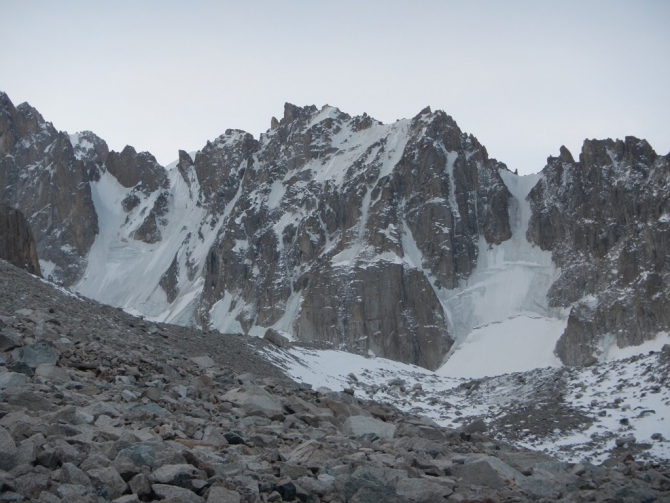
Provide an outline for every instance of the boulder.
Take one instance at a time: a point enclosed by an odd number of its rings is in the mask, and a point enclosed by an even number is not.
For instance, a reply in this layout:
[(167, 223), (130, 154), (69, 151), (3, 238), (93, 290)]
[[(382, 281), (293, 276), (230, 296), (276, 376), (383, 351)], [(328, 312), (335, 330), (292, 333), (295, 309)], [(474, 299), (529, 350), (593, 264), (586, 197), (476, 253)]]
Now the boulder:
[(61, 470), (61, 482), (68, 484), (74, 484), (84, 486), (91, 486), (93, 485), (90, 478), (79, 468), (74, 464), (69, 462), (62, 465)]
[(194, 478), (206, 478), (206, 475), (194, 466), (189, 464), (177, 464), (175, 465), (164, 465), (152, 472), (150, 476), (150, 480), (155, 483), (175, 485), (179, 486), (186, 487), (188, 481)]
[(231, 402), (240, 407), (249, 415), (259, 414), (272, 419), (284, 417), (285, 411), (280, 400), (269, 393), (262, 388), (253, 384), (249, 383), (239, 388), (234, 389), (228, 392), (223, 396), (223, 400)]
[(9, 432), (4, 428), (0, 426), (0, 470), (8, 471), (14, 468), (18, 451), (16, 444)]
[(404, 478), (399, 480), (396, 486), (396, 490), (399, 495), (406, 497), (413, 502), (422, 503), (431, 503), (443, 500), (450, 496), (453, 492), (450, 488), (438, 483), (432, 482), (424, 478)]
[(49, 364), (39, 364), (35, 370), (35, 376), (41, 377), (55, 384), (61, 384), (72, 381), (66, 369), (55, 365)]
[(290, 340), (275, 329), (270, 328), (265, 332), (264, 339), (265, 339), (271, 342), (275, 345), (282, 348), (290, 346)]
[(461, 479), (463, 484), (467, 484), (486, 487), (494, 489), (498, 489), (506, 486), (505, 482), (486, 460), (479, 460), (461, 465), (457, 464), (450, 468), (454, 477)]
[(15, 390), (24, 387), (28, 384), (28, 377), (24, 374), (14, 372), (6, 371), (0, 371), (0, 389), (10, 389)]
[(231, 491), (223, 487), (219, 486), (214, 486), (210, 488), (208, 495), (207, 503), (240, 503), (241, 501), (240, 495), (236, 491)]
[(108, 467), (89, 470), (87, 474), (96, 488), (101, 489), (107, 494), (109, 499), (115, 499), (121, 496), (127, 488), (127, 484), (126, 483), (114, 467), (108, 465)]
[(206, 369), (216, 366), (216, 362), (210, 357), (205, 355), (206, 356), (192, 357), (189, 359), (205, 370)]
[(43, 364), (55, 365), (59, 359), (59, 354), (55, 348), (45, 342), (39, 342), (34, 344), (21, 347), (15, 350), (18, 356), (17, 360), (27, 364), (34, 369)]
[(173, 498), (177, 501), (184, 503), (205, 503), (205, 499), (199, 496), (190, 490), (175, 486), (163, 484), (153, 484), (152, 487), (153, 492), (161, 499), (171, 499)]
[(385, 422), (371, 417), (361, 416), (351, 416), (345, 420), (342, 429), (342, 433), (359, 437), (363, 435), (373, 434), (380, 438), (387, 439), (393, 438), (396, 431), (396, 427), (394, 424)]

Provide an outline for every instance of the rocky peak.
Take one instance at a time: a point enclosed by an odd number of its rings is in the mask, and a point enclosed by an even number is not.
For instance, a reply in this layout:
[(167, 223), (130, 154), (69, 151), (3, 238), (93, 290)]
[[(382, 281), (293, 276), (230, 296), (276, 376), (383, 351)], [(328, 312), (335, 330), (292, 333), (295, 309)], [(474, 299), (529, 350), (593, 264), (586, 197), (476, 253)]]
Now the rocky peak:
[(3, 203), (18, 208), (26, 215), (35, 235), (38, 256), (49, 265), (43, 272), (57, 281), (70, 284), (78, 279), (86, 264), (85, 258), (98, 230), (98, 224), (89, 184), (90, 178), (84, 163), (77, 159), (68, 135), (59, 132), (29, 105), (23, 104), (15, 108), (5, 95), (0, 116), (0, 191)]
[(192, 158), (187, 152), (183, 150), (179, 150), (178, 155), (178, 159), (177, 168), (182, 177), (189, 187), (191, 187), (191, 183), (189, 175), (189, 170), (193, 167), (194, 163)]
[(209, 208), (214, 213), (223, 212), (224, 208), (234, 197), (252, 157), (258, 149), (260, 144), (252, 135), (241, 130), (229, 129), (212, 142), (208, 141), (205, 147), (196, 154), (194, 164), (195, 171), (200, 188), (199, 203)]
[(641, 165), (642, 166), (649, 166), (655, 162), (657, 155), (653, 149), (646, 140), (642, 140), (628, 135), (624, 140), (586, 140), (583, 145), (580, 157), (580, 163), (584, 169), (590, 169), (594, 167), (602, 168), (617, 163), (624, 163), (629, 166)]
[[(561, 162), (569, 163), (573, 163), (575, 162), (573, 157), (571, 153), (565, 146), (561, 146), (560, 149), (560, 153), (559, 158)], [(551, 160), (548, 160), (548, 164), (552, 162)]]
[(306, 120), (310, 118), (317, 110), (315, 105), (300, 107), (287, 102), (284, 106), (284, 115), (279, 125), (285, 125), (290, 123), (296, 120)]
[(161, 188), (165, 188), (167, 181), (165, 169), (159, 165), (154, 156), (147, 152), (142, 152), (138, 153), (132, 146), (127, 146), (119, 153), (113, 151), (109, 153), (106, 162), (107, 169), (119, 182), (123, 186), (127, 188), (131, 188), (135, 187), (147, 193), (152, 192)]
[(33, 107), (26, 102), (17, 105), (16, 109), (23, 117), (26, 130), (32, 134), (36, 134), (43, 125), (46, 125), (46, 122), (41, 114)]
[(638, 345), (670, 327), (670, 306), (667, 299), (670, 286), (670, 261), (667, 257), (670, 248), (670, 203), (670, 167), (667, 158), (657, 156), (646, 141), (628, 137), (624, 140), (586, 140), (578, 163), (571, 160), (561, 151), (561, 158), (551, 158), (542, 172), (542, 178), (528, 196), (533, 213), (528, 227), (528, 239), (543, 249), (552, 251), (554, 261), (562, 270), (562, 275), (551, 287), (547, 296), (552, 306), (571, 308), (567, 328), (557, 347), (557, 352), (564, 362), (571, 365), (580, 364), (590, 357), (602, 355), (612, 340), (620, 347)]
[(91, 181), (95, 181), (99, 180), (101, 170), (104, 170), (106, 161), (109, 154), (109, 148), (105, 141), (90, 131), (85, 131), (69, 135), (70, 142), (74, 152), (74, 157), (83, 163), (84, 167)]

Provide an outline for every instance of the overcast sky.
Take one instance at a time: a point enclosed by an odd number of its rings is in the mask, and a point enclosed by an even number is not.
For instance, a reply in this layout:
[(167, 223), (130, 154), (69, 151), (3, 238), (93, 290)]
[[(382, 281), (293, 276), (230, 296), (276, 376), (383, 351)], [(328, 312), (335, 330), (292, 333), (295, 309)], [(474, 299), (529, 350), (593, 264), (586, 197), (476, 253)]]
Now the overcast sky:
[(178, 149), (197, 150), (229, 128), (243, 129), (257, 136), (268, 129), (272, 115), (282, 118), (284, 101), (300, 105), (333, 105), (354, 116), (365, 112), (385, 123), (416, 115), (425, 105), (448, 112), (464, 130), (475, 135), (491, 154), (522, 174), (541, 171), (548, 155), (556, 155), (563, 143), (577, 156), (584, 138), (620, 138), (630, 135), (646, 138), (660, 155), (670, 152), (670, 1), (512, 1), (261, 1), (221, 1), (117, 0), (113, 2), (0, 0), (0, 87), (16, 105), (27, 100), (61, 131), (91, 130), (106, 140), (112, 149), (121, 150), (126, 144), (152, 152), (163, 165), (175, 160)]

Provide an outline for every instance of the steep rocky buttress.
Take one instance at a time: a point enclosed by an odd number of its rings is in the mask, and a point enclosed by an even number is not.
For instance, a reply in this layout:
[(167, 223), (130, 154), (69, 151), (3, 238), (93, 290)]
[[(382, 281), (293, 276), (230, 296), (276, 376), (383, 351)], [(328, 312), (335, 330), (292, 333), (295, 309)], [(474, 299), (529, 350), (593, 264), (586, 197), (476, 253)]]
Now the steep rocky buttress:
[(528, 196), (533, 211), (528, 230), (528, 240), (553, 253), (553, 259), (562, 271), (560, 278), (553, 284), (548, 294), (550, 304), (570, 309), (567, 327), (556, 348), (557, 354), (566, 365), (579, 365), (594, 355), (599, 355), (615, 342), (620, 347), (638, 345), (670, 327), (670, 157), (657, 155), (647, 142), (633, 137), (627, 137), (623, 140), (585, 141), (579, 160), (575, 162), (569, 151), (563, 146), (559, 158), (550, 157), (542, 173), (542, 178)]
[(37, 255), (35, 242), (30, 228), (24, 216), (19, 210), (0, 204), (0, 259), (5, 260), (14, 265), (40, 277), (41, 275), (39, 261)]

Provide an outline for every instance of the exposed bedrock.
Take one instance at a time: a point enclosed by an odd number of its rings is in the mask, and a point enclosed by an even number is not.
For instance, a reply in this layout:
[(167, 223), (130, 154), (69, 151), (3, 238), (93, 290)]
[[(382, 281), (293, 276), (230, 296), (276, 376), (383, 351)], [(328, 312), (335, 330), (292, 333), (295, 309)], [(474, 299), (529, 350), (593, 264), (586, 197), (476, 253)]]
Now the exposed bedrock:
[(91, 145), (90, 156), (87, 160), (76, 154), (68, 135), (58, 131), (27, 103), (15, 107), (5, 93), (0, 93), (0, 202), (20, 209), (27, 219), (33, 231), (36, 242), (38, 257), (53, 264), (50, 275), (54, 280), (70, 285), (80, 277), (86, 266), (86, 255), (92, 244), (98, 231), (98, 221), (91, 195), (89, 181), (97, 175), (96, 156), (106, 151), (106, 145)]
[[(219, 210), (228, 218), (207, 258), (201, 321), (214, 327), (235, 327), (247, 333), (257, 327), (275, 327), (303, 340), (327, 342), (350, 351), (373, 354), (437, 369), (453, 341), (447, 330), (446, 316), (434, 290), (455, 287), (475, 269), (480, 237), (495, 245), (511, 237), (508, 213), (510, 194), (498, 173), (505, 166), (490, 158), (474, 137), (463, 133), (445, 112), (425, 110), (413, 119), (385, 126), (366, 115), (353, 118), (334, 108), (298, 107), (286, 104), (284, 117), (255, 144), (246, 135), (231, 130), (196, 156), (195, 165), (215, 155), (219, 165), (199, 170), (203, 201), (220, 198)], [(228, 295), (232, 298), (227, 312), (209, 310)], [(218, 177), (228, 182), (217, 183), (218, 193), (212, 192), (208, 180)], [(240, 185), (225, 188), (237, 179)]]
[(387, 262), (378, 262), (372, 265), (341, 272), (330, 267), (316, 268), (310, 276), (303, 293), (304, 299), (296, 325), (296, 334), (299, 339), (309, 341), (326, 341), (362, 354), (391, 355), (397, 360), (412, 363), (434, 370), (440, 366), (443, 358), (453, 342), (446, 329), (446, 321), (440, 304), (425, 276), (416, 269), (409, 269), (406, 265)]
[(37, 254), (35, 241), (28, 223), (23, 214), (18, 210), (2, 204), (0, 204), (0, 259), (7, 261), (15, 266), (25, 270), (34, 275), (41, 276), (40, 267)]
[(624, 140), (585, 140), (579, 160), (575, 162), (569, 151), (563, 146), (559, 157), (550, 157), (540, 180), (528, 196), (533, 211), (527, 234), (529, 240), (542, 248), (553, 252), (553, 259), (563, 272), (548, 293), (550, 306), (571, 307), (567, 327), (556, 348), (557, 354), (565, 364), (579, 365), (592, 356), (601, 356), (613, 342), (620, 347), (638, 345), (670, 327), (670, 177), (669, 156), (658, 156), (645, 140), (627, 136)]

